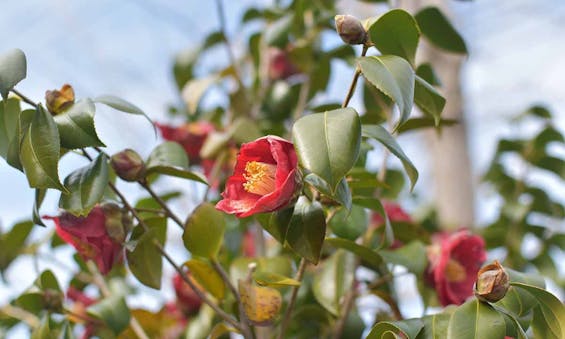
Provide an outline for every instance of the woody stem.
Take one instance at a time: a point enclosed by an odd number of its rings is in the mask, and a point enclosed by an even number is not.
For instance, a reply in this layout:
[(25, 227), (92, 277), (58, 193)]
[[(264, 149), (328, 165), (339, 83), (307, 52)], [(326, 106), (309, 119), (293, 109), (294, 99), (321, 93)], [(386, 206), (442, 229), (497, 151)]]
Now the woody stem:
[[(285, 313), (283, 319), (281, 323), (281, 327), (278, 339), (284, 338), (285, 333), (290, 321), (291, 315), (298, 293), (300, 285), (293, 287), (291, 297)], [(297, 281), (301, 282), (307, 265), (306, 259), (302, 258), (299, 265), (295, 278)]]

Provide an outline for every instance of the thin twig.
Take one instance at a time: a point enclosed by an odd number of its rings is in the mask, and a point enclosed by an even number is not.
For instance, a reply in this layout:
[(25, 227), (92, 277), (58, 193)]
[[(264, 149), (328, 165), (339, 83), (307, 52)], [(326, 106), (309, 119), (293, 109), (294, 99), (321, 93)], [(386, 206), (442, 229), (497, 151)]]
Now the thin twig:
[[(347, 107), (355, 91), (356, 85), (361, 72), (360, 68), (357, 66), (351, 83), (345, 98), (342, 104), (342, 108), (343, 108)], [(365, 45), (364, 45), (362, 50), (361, 57), (365, 56), (368, 50), (369, 46)]]
[(220, 30), (223, 36), (223, 37), (230, 62), (233, 66), (234, 70), (234, 76), (237, 83), (240, 88), (244, 90), (245, 88), (241, 77), (241, 73), (235, 55), (232, 48), (231, 43), (227, 36), (227, 28), (224, 9), (222, 0), (216, 0), (216, 4), (218, 17), (220, 26)]
[[(299, 289), (301, 285), (293, 287), (290, 301), (285, 312), (283, 319), (281, 323), (281, 328), (279, 334), (278, 339), (283, 339), (285, 335), (286, 330), (290, 322), (291, 315), (294, 305), (296, 301)], [(301, 282), (307, 265), (306, 259), (302, 258), (300, 262), (298, 270), (294, 279)]]
[(184, 229), (184, 224), (180, 218), (176, 216), (168, 206), (165, 201), (163, 201), (161, 197), (158, 195), (156, 193), (150, 186), (147, 182), (143, 181), (139, 181), (139, 183), (153, 198), (163, 209), (166, 215), (170, 218), (182, 229)]
[(304, 112), (306, 105), (308, 101), (308, 96), (310, 91), (311, 85), (311, 80), (309, 76), (308, 76), (302, 85), (300, 89), (298, 101), (293, 116), (293, 120), (295, 121), (299, 119), (301, 117)]
[(39, 107), (38, 106), (38, 104), (33, 101), (14, 88), (12, 88), (11, 91), (12, 92), (21, 98), (22, 100), (35, 108)]

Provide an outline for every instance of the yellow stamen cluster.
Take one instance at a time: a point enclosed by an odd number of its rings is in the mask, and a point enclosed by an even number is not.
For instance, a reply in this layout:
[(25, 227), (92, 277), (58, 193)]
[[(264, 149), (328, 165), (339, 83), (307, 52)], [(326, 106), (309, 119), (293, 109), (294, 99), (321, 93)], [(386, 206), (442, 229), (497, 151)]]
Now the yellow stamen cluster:
[(275, 176), (276, 172), (276, 165), (264, 163), (263, 162), (251, 161), (246, 164), (244, 177), (246, 181), (243, 185), (244, 189), (248, 192), (260, 195), (265, 195), (274, 191), (276, 186)]
[(460, 263), (452, 259), (449, 259), (448, 263), (447, 263), (445, 272), (446, 280), (449, 282), (460, 282), (465, 280), (467, 275), (466, 272), (465, 267)]

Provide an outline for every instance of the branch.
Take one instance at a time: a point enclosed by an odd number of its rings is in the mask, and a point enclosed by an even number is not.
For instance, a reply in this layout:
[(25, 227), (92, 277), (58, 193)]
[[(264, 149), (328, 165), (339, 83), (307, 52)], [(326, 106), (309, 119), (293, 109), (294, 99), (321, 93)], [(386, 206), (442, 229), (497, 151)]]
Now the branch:
[[(282, 339), (285, 337), (285, 333), (290, 321), (292, 311), (297, 297), (298, 291), (301, 285), (297, 286), (294, 286), (292, 292), (290, 301), (285, 313), (283, 319), (281, 323), (281, 327), (278, 339)], [(307, 265), (306, 259), (302, 258), (300, 262), (298, 270), (294, 279), (301, 282)]]
[[(348, 91), (344, 100), (342, 104), (342, 108), (343, 108), (347, 107), (354, 93), (358, 79), (361, 73), (361, 69), (357, 66), (351, 83)], [(365, 56), (368, 50), (369, 46), (365, 45), (364, 45), (362, 50), (361, 57)]]
[(180, 218), (176, 216), (168, 206), (165, 201), (162, 200), (160, 196), (156, 194), (147, 182), (143, 181), (138, 181), (138, 182), (155, 200), (163, 209), (166, 215), (167, 216), (173, 220), (181, 229), (184, 229), (184, 224)]
[(223, 37), (230, 62), (233, 66), (234, 70), (234, 76), (237, 83), (240, 88), (244, 89), (245, 87), (242, 80), (241, 75), (240, 69), (234, 54), (230, 41), (227, 36), (226, 22), (225, 17), (225, 13), (222, 0), (216, 0), (216, 4), (218, 17), (220, 26), (220, 30), (223, 36)]
[(38, 104), (36, 103), (14, 88), (13, 87), (10, 91), (12, 92), (21, 98), (21, 100), (36, 108), (38, 107)]
[(40, 319), (32, 313), (29, 312), (21, 308), (14, 306), (10, 304), (6, 304), (0, 308), (0, 313), (12, 318), (18, 319), (24, 322), (28, 325), (33, 328), (37, 328), (40, 324)]

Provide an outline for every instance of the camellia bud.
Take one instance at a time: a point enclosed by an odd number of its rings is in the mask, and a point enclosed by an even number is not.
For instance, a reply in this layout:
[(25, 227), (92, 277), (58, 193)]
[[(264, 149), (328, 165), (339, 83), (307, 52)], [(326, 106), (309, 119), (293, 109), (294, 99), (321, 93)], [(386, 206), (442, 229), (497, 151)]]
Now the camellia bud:
[(367, 33), (364, 28), (362, 24), (358, 19), (353, 16), (349, 15), (336, 15), (335, 18), (336, 29), (341, 38), (345, 43), (354, 45), (357, 44), (364, 44), (367, 40)]
[(508, 275), (498, 261), (496, 259), (493, 263), (485, 266), (479, 270), (475, 287), (475, 294), (479, 299), (491, 302), (496, 302), (503, 298), (509, 288), (509, 279)]
[(127, 234), (131, 228), (132, 223), (131, 219), (128, 214), (123, 211), (117, 204), (111, 203), (105, 203), (101, 205), (105, 218), (105, 227), (109, 237), (118, 243), (122, 243), (125, 241)]
[(127, 149), (115, 154), (111, 158), (111, 165), (114, 170), (118, 176), (123, 180), (132, 182), (143, 178), (145, 171), (145, 165), (142, 159), (138, 153), (131, 149)]
[(60, 90), (46, 91), (45, 97), (46, 103), (48, 109), (51, 114), (56, 115), (63, 112), (73, 105), (75, 100), (74, 89), (68, 84), (64, 84)]

